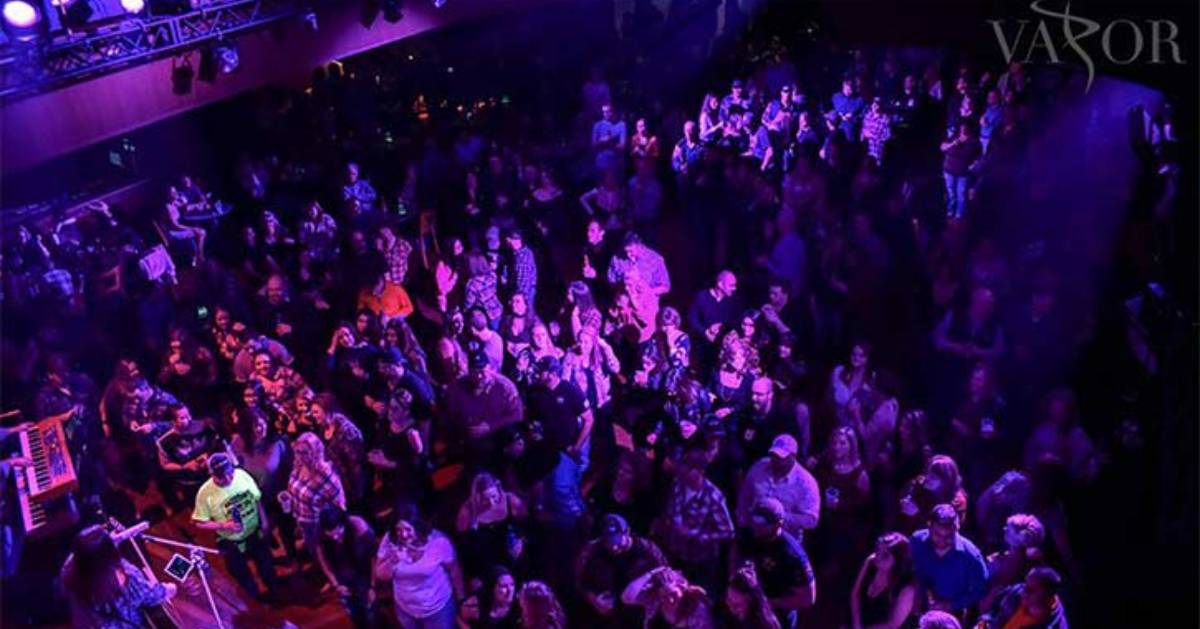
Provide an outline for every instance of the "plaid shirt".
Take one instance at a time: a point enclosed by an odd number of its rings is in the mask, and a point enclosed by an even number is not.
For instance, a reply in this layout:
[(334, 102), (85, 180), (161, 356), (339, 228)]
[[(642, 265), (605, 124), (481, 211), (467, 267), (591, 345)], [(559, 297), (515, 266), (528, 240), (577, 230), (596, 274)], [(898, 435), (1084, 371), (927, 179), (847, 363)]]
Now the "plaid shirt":
[(299, 242), (309, 250), (309, 255), (324, 261), (332, 253), (336, 246), (337, 228), (336, 221), (329, 214), (322, 214), (316, 221), (306, 220), (302, 222), (298, 234)]
[(85, 626), (97, 629), (125, 629), (144, 626), (145, 620), (143, 616), (144, 608), (160, 604), (168, 597), (163, 585), (150, 583), (141, 571), (128, 561), (121, 560), (120, 569), (125, 575), (125, 586), (119, 589), (118, 595), (111, 600), (94, 604), (86, 607), (82, 606), (73, 609), (78, 626)]
[(285, 404), (292, 401), (298, 391), (304, 388), (306, 384), (302, 376), (290, 367), (280, 365), (269, 374), (265, 376), (256, 374), (251, 378), (261, 384), (268, 400), (277, 404)]
[(498, 321), (503, 313), (503, 307), (497, 295), (497, 282), (494, 274), (488, 274), (468, 279), (465, 288), (464, 308), (469, 309), (475, 306), (482, 307), (490, 320)]
[(610, 264), (607, 276), (609, 283), (613, 284), (624, 283), (628, 274), (635, 273), (656, 293), (670, 292), (671, 283), (668, 270), (663, 257), (657, 252), (647, 247), (643, 246), (639, 248), (636, 260), (631, 260), (623, 255), (614, 257)]
[(287, 492), (292, 495), (293, 513), (296, 519), (303, 522), (314, 522), (318, 520), (320, 512), (327, 507), (344, 504), (345, 498), (342, 482), (331, 464), (313, 475), (301, 476), (299, 465), (293, 470), (288, 482)]
[(536, 291), (537, 277), (537, 268), (533, 252), (528, 247), (523, 247), (514, 253), (511, 277), (507, 278), (511, 283), (512, 291), (522, 293), (526, 297), (530, 307), (532, 308)]
[(868, 146), (868, 154), (882, 162), (885, 143), (891, 136), (891, 128), (889, 116), (885, 114), (868, 113), (863, 119), (862, 135)]
[(407, 276), (409, 259), (413, 249), (412, 245), (403, 239), (397, 238), (390, 248), (383, 251), (387, 265), (386, 280), (394, 284), (403, 285)]
[(676, 479), (672, 485), (667, 499), (665, 513), (664, 547), (670, 556), (690, 562), (718, 561), (720, 554), (720, 542), (733, 539), (734, 527), (723, 493), (710, 481), (705, 478), (703, 487), (697, 492), (690, 491), (681, 479)]

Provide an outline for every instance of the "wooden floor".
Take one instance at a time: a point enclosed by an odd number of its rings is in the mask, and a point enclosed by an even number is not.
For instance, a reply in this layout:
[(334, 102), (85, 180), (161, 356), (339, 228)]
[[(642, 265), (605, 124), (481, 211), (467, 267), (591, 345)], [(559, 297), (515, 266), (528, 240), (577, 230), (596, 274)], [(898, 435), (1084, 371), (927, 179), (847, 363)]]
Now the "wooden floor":
[[(280, 629), (291, 624), (304, 629), (336, 629), (353, 627), (333, 591), (320, 592), (322, 581), (317, 568), (311, 567), (301, 574), (297, 574), (292, 566), (286, 565), (281, 557), (277, 558), (277, 569), (282, 585), (282, 604), (274, 608), (247, 598), (227, 571), (220, 557), (212, 557), (209, 580), (218, 610), (226, 627), (244, 629)], [(217, 627), (196, 575), (192, 574), (185, 587), (181, 587), (172, 605), (183, 629)], [(153, 526), (149, 532), (159, 537), (211, 547), (216, 546), (213, 534), (190, 525), (188, 512), (182, 512)], [(163, 569), (176, 550), (159, 544), (143, 542), (143, 547), (159, 578), (170, 582)]]
[[(272, 607), (246, 597), (227, 570), (220, 556), (211, 556), (208, 577), (222, 622), (227, 629), (332, 629), (351, 628), (352, 624), (333, 591), (320, 592), (324, 579), (317, 567), (311, 564), (302, 572), (286, 561), (281, 548), (276, 554), (276, 570), (281, 587), (280, 602)], [(0, 584), (0, 628), (46, 627), (68, 629), (65, 602), (56, 593), (56, 576), (69, 551), (70, 533), (28, 544), (20, 571), (14, 578)], [(218, 627), (194, 570), (187, 583), (180, 586), (172, 604), (172, 611), (182, 629), (209, 629)], [(215, 548), (215, 533), (199, 530), (190, 523), (190, 508), (153, 523), (148, 533), (167, 539)], [(143, 540), (140, 544), (157, 577), (162, 581), (177, 583), (163, 571), (168, 562), (178, 549)], [(159, 495), (153, 487), (144, 495), (126, 492), (136, 505), (137, 512), (147, 515), (149, 508), (161, 503)], [(121, 550), (136, 566), (140, 563), (129, 542), (121, 542)], [(389, 608), (378, 613), (385, 626), (392, 614)]]

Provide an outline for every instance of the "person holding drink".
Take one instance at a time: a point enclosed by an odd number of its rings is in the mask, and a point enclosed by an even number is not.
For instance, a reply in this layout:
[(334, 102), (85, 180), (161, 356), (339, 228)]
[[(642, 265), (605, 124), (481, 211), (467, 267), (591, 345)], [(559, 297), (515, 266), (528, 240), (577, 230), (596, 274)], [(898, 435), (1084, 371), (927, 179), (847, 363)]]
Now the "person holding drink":
[[(197, 493), (192, 518), (196, 526), (201, 529), (215, 531), (218, 539), (218, 547), (229, 571), (243, 590), (258, 600), (273, 598), (276, 590), (276, 576), (271, 553), (268, 520), (261, 499), (261, 492), (253, 479), (246, 471), (236, 468), (226, 453), (215, 453), (208, 457), (207, 463), (211, 478), (202, 485)], [(253, 561), (267, 591), (261, 593), (249, 567), (249, 561)]]
[(464, 589), (462, 573), (453, 545), (443, 533), (432, 528), (431, 524), (422, 517), (415, 505), (402, 503), (396, 510), (394, 525), (381, 542), (375, 560), (374, 578), (375, 584), (370, 595), (373, 602), (379, 582), (392, 581), (394, 605), (398, 623), (404, 629), (453, 629), (456, 625), (457, 601), (463, 598)]
[(330, 583), (337, 583), (336, 578), (316, 549), (320, 543), (320, 513), (326, 508), (335, 507), (341, 510), (346, 510), (346, 499), (341, 481), (325, 453), (324, 445), (314, 433), (302, 433), (294, 443), (295, 464), (288, 481), (287, 489), (277, 496), (283, 512), (291, 514), (295, 519), (300, 530), (305, 547), (316, 560)]

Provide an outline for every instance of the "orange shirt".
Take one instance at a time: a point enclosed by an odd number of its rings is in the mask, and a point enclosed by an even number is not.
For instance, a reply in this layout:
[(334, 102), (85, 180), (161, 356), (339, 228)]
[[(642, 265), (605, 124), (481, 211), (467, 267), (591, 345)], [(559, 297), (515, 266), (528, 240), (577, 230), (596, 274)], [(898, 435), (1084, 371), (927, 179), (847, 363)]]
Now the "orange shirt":
[(414, 307), (405, 289), (397, 284), (385, 282), (383, 292), (377, 296), (371, 288), (363, 289), (358, 295), (358, 307), (367, 309), (377, 314), (390, 319), (406, 317), (413, 312)]

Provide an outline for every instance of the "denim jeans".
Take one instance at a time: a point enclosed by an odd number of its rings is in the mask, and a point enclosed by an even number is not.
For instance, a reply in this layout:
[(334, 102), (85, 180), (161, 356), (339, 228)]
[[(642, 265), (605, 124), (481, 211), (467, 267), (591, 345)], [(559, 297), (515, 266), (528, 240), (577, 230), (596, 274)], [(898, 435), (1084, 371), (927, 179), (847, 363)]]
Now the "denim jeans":
[(276, 575), (268, 537), (261, 530), (252, 534), (243, 541), (245, 548), (239, 548), (239, 542), (222, 539), (217, 544), (229, 572), (248, 595), (258, 598), (258, 588), (249, 568), (249, 562), (253, 560), (258, 570), (259, 576), (270, 593), (276, 589)]
[(417, 618), (409, 615), (397, 606), (396, 611), (397, 619), (402, 629), (455, 629), (457, 611), (454, 598), (450, 597), (441, 609), (429, 616), (422, 618)]
[(962, 218), (965, 212), (969, 185), (970, 180), (968, 175), (955, 175), (948, 172), (944, 172), (947, 200), (947, 215), (954, 218)]

